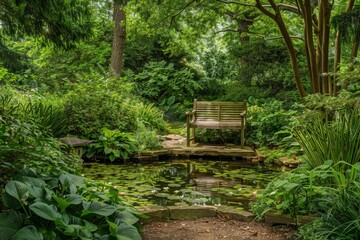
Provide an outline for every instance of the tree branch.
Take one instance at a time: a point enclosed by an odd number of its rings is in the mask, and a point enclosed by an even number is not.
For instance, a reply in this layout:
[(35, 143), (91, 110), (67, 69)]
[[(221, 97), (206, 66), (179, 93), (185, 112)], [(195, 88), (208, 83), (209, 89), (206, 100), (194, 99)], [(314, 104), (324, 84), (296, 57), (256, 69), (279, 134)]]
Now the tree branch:
[(217, 0), (215, 1), (221, 2), (227, 4), (235, 4), (243, 6), (254, 7), (255, 7), (255, 4), (252, 4), (244, 3), (236, 1), (221, 0)]
[(256, 0), (256, 2), (255, 6), (262, 12), (269, 17), (275, 20), (276, 17), (277, 16), (266, 9), (265, 8), (261, 3), (260, 0)]
[[(265, 36), (264, 40), (272, 40), (281, 39), (284, 37), (280, 36), (276, 36), (278, 37), (272, 37), (266, 38)], [(301, 36), (289, 36), (289, 38), (296, 39), (298, 39), (304, 41), (304, 38)]]

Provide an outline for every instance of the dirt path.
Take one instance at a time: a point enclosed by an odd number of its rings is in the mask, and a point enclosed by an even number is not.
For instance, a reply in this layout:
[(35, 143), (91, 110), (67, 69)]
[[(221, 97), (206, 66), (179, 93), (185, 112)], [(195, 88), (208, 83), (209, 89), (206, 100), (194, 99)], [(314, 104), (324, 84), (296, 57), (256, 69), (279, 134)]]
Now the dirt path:
[(179, 221), (160, 222), (144, 225), (144, 230), (142, 234), (143, 240), (216, 240), (220, 239), (239, 240), (284, 240), (293, 239), (295, 234), (295, 230), (289, 227), (277, 226), (271, 226), (264, 223), (248, 222), (243, 222), (232, 220), (225, 221), (218, 218), (201, 218), (203, 219)]

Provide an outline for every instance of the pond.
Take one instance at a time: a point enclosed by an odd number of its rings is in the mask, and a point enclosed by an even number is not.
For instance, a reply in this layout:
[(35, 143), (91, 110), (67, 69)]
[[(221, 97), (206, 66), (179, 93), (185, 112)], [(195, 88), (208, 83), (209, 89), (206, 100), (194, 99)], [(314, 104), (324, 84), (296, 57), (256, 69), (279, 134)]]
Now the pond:
[(242, 161), (180, 160), (171, 160), (171, 161), (144, 163), (137, 163), (122, 165), (111, 165), (99, 163), (85, 163), (83, 170), (84, 176), (93, 180), (104, 181), (104, 184), (109, 184), (115, 186), (119, 190), (119, 194), (126, 201), (135, 206), (139, 206), (160, 205), (164, 206), (183, 205), (226, 205), (233, 206), (238, 209), (248, 209), (248, 203), (254, 200), (261, 195), (261, 189), (264, 189), (269, 181), (281, 173), (284, 169), (277, 167), (263, 165)]

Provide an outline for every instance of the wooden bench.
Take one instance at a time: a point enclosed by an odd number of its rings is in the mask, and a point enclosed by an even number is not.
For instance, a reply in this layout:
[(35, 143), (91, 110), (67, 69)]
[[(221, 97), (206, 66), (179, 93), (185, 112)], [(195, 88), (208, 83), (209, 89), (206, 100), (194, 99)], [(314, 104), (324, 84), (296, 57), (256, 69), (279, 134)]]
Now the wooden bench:
[[(193, 111), (189, 112), (186, 112), (187, 138), (187, 146), (190, 147), (190, 141), (193, 140), (195, 141), (195, 128), (220, 129), (237, 129), (241, 130), (241, 147), (244, 148), (245, 137), (245, 133), (246, 117), (247, 109), (246, 102), (221, 102), (199, 101), (198, 102), (195, 98), (194, 102)], [(193, 137), (190, 136), (190, 129), (192, 129), (192, 133)]]

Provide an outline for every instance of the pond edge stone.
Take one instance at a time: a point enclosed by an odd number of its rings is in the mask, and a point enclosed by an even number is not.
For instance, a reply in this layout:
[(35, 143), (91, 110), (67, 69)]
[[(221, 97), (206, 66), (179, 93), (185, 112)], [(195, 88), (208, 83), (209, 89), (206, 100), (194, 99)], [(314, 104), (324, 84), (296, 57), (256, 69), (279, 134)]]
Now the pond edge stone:
[(232, 207), (228, 206), (221, 206), (217, 207), (213, 206), (170, 206), (166, 207), (158, 206), (144, 206), (146, 207), (136, 208), (139, 212), (149, 217), (145, 219), (141, 219), (141, 222), (144, 223), (160, 222), (172, 220), (192, 220), (200, 218), (211, 217), (216, 217), (225, 218), (229, 220), (235, 220), (247, 222), (253, 221), (255, 219), (255, 215), (247, 211), (242, 210), (238, 210)]

